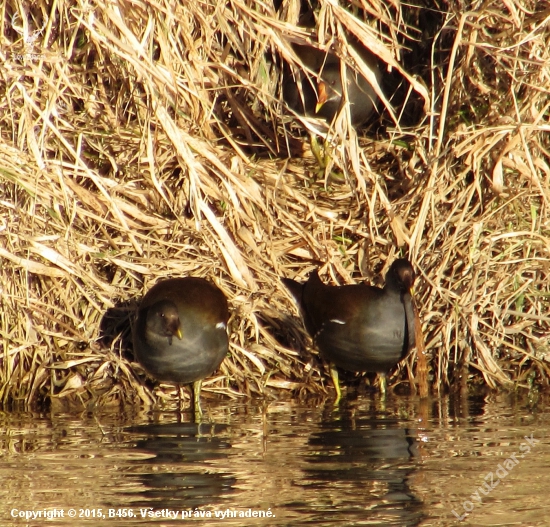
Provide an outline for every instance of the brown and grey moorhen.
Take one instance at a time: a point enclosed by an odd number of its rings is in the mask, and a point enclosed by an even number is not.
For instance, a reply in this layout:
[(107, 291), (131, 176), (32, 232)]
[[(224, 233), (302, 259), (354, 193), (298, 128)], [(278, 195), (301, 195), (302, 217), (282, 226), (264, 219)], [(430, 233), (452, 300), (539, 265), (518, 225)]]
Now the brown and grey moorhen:
[[(346, 76), (351, 122), (353, 126), (359, 126), (365, 123), (374, 111), (378, 97), (372, 86), (363, 76), (356, 73), (348, 67), (346, 67)], [(317, 102), (315, 110), (317, 115), (323, 117), (330, 123), (338, 112), (342, 104), (342, 85), (341, 68), (340, 64), (333, 64), (325, 67), (320, 74), (321, 79), (318, 83), (318, 87)]]
[(201, 416), (200, 395), (202, 380), (216, 370), (222, 362), (228, 351), (227, 323), (229, 318), (227, 300), (219, 288), (205, 279), (193, 277), (168, 279), (158, 282), (144, 297), (139, 307), (133, 331), (133, 346), (136, 359), (151, 376), (160, 381), (170, 382), (179, 385), (192, 384), (193, 402), (195, 416)]
[(316, 270), (311, 274), (307, 282), (303, 284), (291, 279), (283, 278), (283, 282), (299, 305), (306, 328), (323, 357), (331, 363), (331, 374), (337, 395), (336, 403), (341, 397), (336, 366), (351, 372), (376, 372), (382, 375), (381, 390), (385, 394), (385, 375), (388, 370), (404, 359), (415, 344), (415, 315), (411, 296), (415, 277), (412, 266), (407, 259), (397, 259), (392, 264), (386, 276), (386, 283), (383, 289), (363, 284), (338, 286), (329, 286), (322, 283)]
[[(374, 111), (378, 98), (377, 94), (366, 78), (356, 72), (351, 68), (343, 65), (339, 58), (332, 54), (325, 53), (311, 46), (295, 45), (293, 47), (305, 67), (318, 75), (314, 76), (305, 70), (301, 72), (302, 79), (299, 91), (296, 81), (288, 71), (285, 75), (285, 80), (283, 84), (283, 96), (288, 105), (296, 111), (315, 117), (322, 117), (330, 123), (341, 108), (342, 102), (342, 74), (340, 69), (344, 66), (346, 78), (351, 121), (353, 126), (358, 127), (364, 124)], [(377, 59), (368, 50), (356, 44), (355, 47), (380, 84), (382, 75), (377, 63)]]

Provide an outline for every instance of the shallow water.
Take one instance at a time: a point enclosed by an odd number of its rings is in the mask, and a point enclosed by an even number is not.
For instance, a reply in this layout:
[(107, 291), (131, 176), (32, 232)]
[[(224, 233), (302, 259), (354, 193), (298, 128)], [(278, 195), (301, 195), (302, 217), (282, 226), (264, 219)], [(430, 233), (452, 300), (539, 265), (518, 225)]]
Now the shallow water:
[(238, 402), (204, 400), (207, 422), (198, 425), (184, 421), (191, 416), (173, 411), (127, 414), (101, 412), (85, 415), (0, 413), (0, 524), (44, 525), (44, 518), (25, 519), (25, 514), (64, 515), (47, 521), (47, 525), (93, 525), (132, 524), (181, 525), (187, 523), (206, 525), (328, 526), (333, 525), (452, 525), (460, 522), (464, 525), (547, 525), (550, 514), (550, 500), (545, 499), (550, 461), (550, 417), (544, 403), (515, 402), (508, 396), (494, 394), (487, 397), (422, 401), (392, 395), (385, 401), (366, 396), (333, 408), (330, 400), (260, 402), (243, 400)]

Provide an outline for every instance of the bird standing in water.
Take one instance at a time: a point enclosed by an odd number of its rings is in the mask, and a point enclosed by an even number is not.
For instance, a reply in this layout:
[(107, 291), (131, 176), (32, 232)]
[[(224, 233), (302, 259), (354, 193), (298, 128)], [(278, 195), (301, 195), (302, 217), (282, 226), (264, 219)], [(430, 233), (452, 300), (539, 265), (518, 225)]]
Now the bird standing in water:
[(202, 416), (200, 401), (200, 392), (203, 379), (214, 372), (221, 364), (228, 351), (227, 323), (229, 318), (227, 301), (220, 289), (203, 278), (186, 277), (169, 279), (158, 282), (144, 297), (137, 312), (137, 316), (133, 329), (133, 345), (136, 359), (149, 374), (157, 380), (177, 384), (179, 393), (179, 385), (192, 384), (193, 406), (196, 418)]
[(331, 374), (337, 395), (336, 404), (341, 398), (337, 367), (354, 372), (378, 372), (381, 376), (381, 391), (385, 394), (385, 375), (388, 370), (404, 359), (415, 344), (415, 316), (412, 298), (415, 275), (411, 263), (406, 259), (396, 259), (387, 272), (384, 289), (363, 284), (338, 286), (329, 286), (322, 283), (316, 270), (311, 274), (307, 282), (302, 283), (286, 278), (281, 279), (300, 307), (305, 326), (321, 354), (331, 365)]

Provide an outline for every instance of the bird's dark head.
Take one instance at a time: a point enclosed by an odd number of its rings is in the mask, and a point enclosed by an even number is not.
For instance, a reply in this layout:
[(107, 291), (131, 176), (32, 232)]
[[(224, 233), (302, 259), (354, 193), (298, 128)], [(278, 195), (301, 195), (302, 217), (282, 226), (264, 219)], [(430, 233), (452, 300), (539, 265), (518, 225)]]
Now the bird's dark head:
[(181, 340), (183, 337), (178, 310), (174, 302), (167, 300), (163, 300), (156, 303), (150, 307), (147, 316), (147, 330), (158, 335), (169, 338), (170, 342), (174, 336)]
[(386, 283), (389, 287), (395, 286), (402, 290), (404, 289), (413, 293), (413, 289), (415, 278), (414, 270), (408, 259), (402, 258), (394, 261), (391, 266), (387, 274)]

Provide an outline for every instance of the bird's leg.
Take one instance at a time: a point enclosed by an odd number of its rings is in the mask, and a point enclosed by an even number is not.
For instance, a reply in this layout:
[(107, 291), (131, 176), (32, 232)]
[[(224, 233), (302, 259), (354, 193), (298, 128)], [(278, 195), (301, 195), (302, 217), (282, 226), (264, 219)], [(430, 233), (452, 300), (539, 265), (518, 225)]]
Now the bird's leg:
[(178, 424), (182, 422), (182, 388), (180, 384), (176, 384), (177, 394), (177, 420)]
[[(311, 150), (320, 167), (319, 174), (324, 174), (327, 168), (332, 161), (331, 147), (328, 139), (325, 140), (321, 146), (315, 134), (311, 134)], [(343, 174), (337, 171), (331, 170), (328, 177), (331, 182), (342, 183), (346, 180)]]
[(326, 144), (320, 145), (316, 135), (312, 133), (311, 136), (311, 148), (312, 152), (318, 163), (321, 169), (324, 171), (330, 161), (330, 155), (327, 151)]
[(339, 402), (341, 398), (341, 390), (339, 384), (339, 378), (337, 369), (335, 365), (331, 363), (330, 366), (330, 373), (334, 386), (336, 393), (336, 398), (334, 402), (335, 407)]
[(198, 380), (192, 384), (193, 405), (193, 409), (195, 418), (195, 422), (201, 420), (203, 415), (200, 402), (200, 395), (202, 384), (202, 380)]
[(378, 373), (379, 379), (380, 395), (382, 399), (385, 399), (387, 391), (387, 380), (386, 373)]

